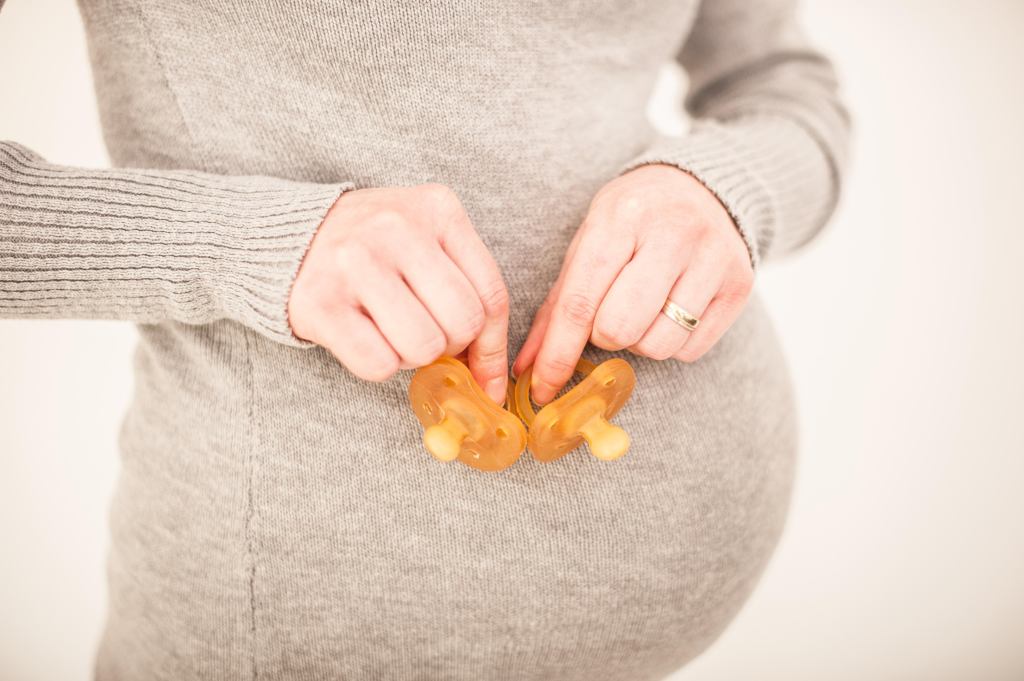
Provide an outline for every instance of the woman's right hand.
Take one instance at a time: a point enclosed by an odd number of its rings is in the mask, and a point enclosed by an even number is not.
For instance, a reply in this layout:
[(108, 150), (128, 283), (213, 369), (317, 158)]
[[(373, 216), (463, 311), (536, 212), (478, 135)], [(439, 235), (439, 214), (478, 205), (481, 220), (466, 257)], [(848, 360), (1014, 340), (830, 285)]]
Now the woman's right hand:
[(399, 369), (424, 366), (442, 355), (456, 355), (468, 348), (468, 366), (478, 382), (497, 404), (505, 402), (507, 371), (508, 294), (496, 262), (479, 237), (455, 193), (445, 186), (432, 184), (409, 187), (352, 190), (342, 194), (329, 211), (314, 238), (297, 275), (288, 302), (289, 321), (295, 336), (324, 346), (357, 377), (375, 381), (386, 380)]

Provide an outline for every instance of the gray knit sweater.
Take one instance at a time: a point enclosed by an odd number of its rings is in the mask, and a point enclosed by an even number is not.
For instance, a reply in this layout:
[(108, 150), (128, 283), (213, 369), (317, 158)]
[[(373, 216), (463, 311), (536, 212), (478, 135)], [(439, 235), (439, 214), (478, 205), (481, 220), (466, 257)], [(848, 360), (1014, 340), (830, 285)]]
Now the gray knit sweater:
[[(604, 464), (579, 452), (547, 466), (524, 458), (501, 475), (437, 463), (426, 454), (406, 399), (407, 372), (381, 385), (357, 381), (320, 348), (303, 347), (287, 327), (286, 300), (302, 256), (328, 207), (347, 188), (441, 182), (455, 189), (503, 270), (511, 297), (510, 350), (516, 351), (594, 191), (627, 168), (656, 161), (678, 165), (701, 180), (726, 204), (757, 262), (800, 246), (821, 227), (836, 202), (847, 126), (829, 63), (808, 47), (785, 0), (499, 1), (211, 0), (81, 0), (106, 140), (115, 170), (56, 166), (16, 143), (0, 143), (0, 317), (125, 319), (139, 323), (135, 396), (122, 431), (122, 474), (111, 513), (110, 616), (96, 666), (100, 679), (658, 679), (686, 662), (716, 638), (752, 589), (783, 525), (795, 447), (793, 409), (785, 364), (758, 296), (712, 353), (694, 365), (629, 358), (638, 372), (638, 391), (618, 419), (635, 441), (626, 459)], [(644, 116), (658, 67), (675, 56), (687, 71), (693, 128), (684, 138), (658, 138)]]

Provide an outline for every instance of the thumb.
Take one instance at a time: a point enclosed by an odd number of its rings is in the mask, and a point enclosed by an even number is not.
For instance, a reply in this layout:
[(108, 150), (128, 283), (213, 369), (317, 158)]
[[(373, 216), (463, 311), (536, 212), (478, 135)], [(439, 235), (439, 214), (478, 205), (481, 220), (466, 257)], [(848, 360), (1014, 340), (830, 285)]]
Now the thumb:
[(533, 364), (539, 352), (549, 324), (554, 301), (557, 297), (557, 286), (549, 294), (535, 316), (526, 339), (517, 356), (512, 368), (513, 375), (517, 378), (529, 367)]
[(578, 230), (571, 241), (564, 258), (559, 275), (534, 318), (526, 339), (517, 356), (512, 368), (513, 375), (517, 378), (528, 368), (532, 365), (538, 355), (548, 328), (555, 301), (557, 301), (566, 270), (576, 252), (582, 231)]
[(492, 400), (499, 405), (504, 404), (506, 396), (508, 372), (508, 316), (507, 309), (501, 314), (489, 316), (479, 336), (467, 347), (467, 364), (474, 378)]

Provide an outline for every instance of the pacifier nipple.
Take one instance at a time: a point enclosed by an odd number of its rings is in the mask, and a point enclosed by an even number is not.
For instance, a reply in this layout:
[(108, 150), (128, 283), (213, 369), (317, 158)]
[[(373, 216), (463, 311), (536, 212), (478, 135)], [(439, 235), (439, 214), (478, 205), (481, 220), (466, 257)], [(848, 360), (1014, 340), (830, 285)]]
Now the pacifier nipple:
[(423, 439), (426, 448), (436, 459), (445, 462), (454, 461), (458, 456), (462, 447), (462, 443), (468, 432), (458, 421), (450, 417), (446, 417), (442, 422), (428, 427), (425, 431)]
[(609, 461), (619, 458), (626, 453), (630, 445), (629, 435), (621, 428), (600, 417), (588, 422), (581, 427), (580, 432), (587, 442), (593, 455), (600, 460)]

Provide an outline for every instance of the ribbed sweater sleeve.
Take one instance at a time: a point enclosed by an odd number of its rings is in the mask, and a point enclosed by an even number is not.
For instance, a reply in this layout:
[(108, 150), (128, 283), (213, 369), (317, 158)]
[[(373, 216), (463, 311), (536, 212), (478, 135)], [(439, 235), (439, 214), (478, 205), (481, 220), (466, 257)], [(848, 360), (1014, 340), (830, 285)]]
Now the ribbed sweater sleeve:
[(147, 323), (175, 320), (195, 325), (230, 318), (282, 343), (306, 345), (291, 333), (286, 312), (291, 285), (316, 229), (337, 197), (351, 185), (303, 183), (264, 177), (222, 176), (190, 171), (159, 171), (128, 169), (82, 169), (51, 164), (18, 144), (0, 142), (0, 317), (121, 319)]
[(849, 118), (838, 97), (836, 77), (829, 61), (809, 46), (797, 24), (795, 2), (784, 0), (750, 3), (745, 0), (703, 0), (692, 31), (676, 57), (689, 76), (690, 87), (685, 104), (694, 124), (684, 138), (663, 136), (625, 167), (625, 171), (649, 163), (668, 163), (689, 172), (708, 187), (730, 212), (750, 251), (753, 263), (792, 251), (813, 237), (823, 226), (834, 209), (839, 193), (849, 131)]

